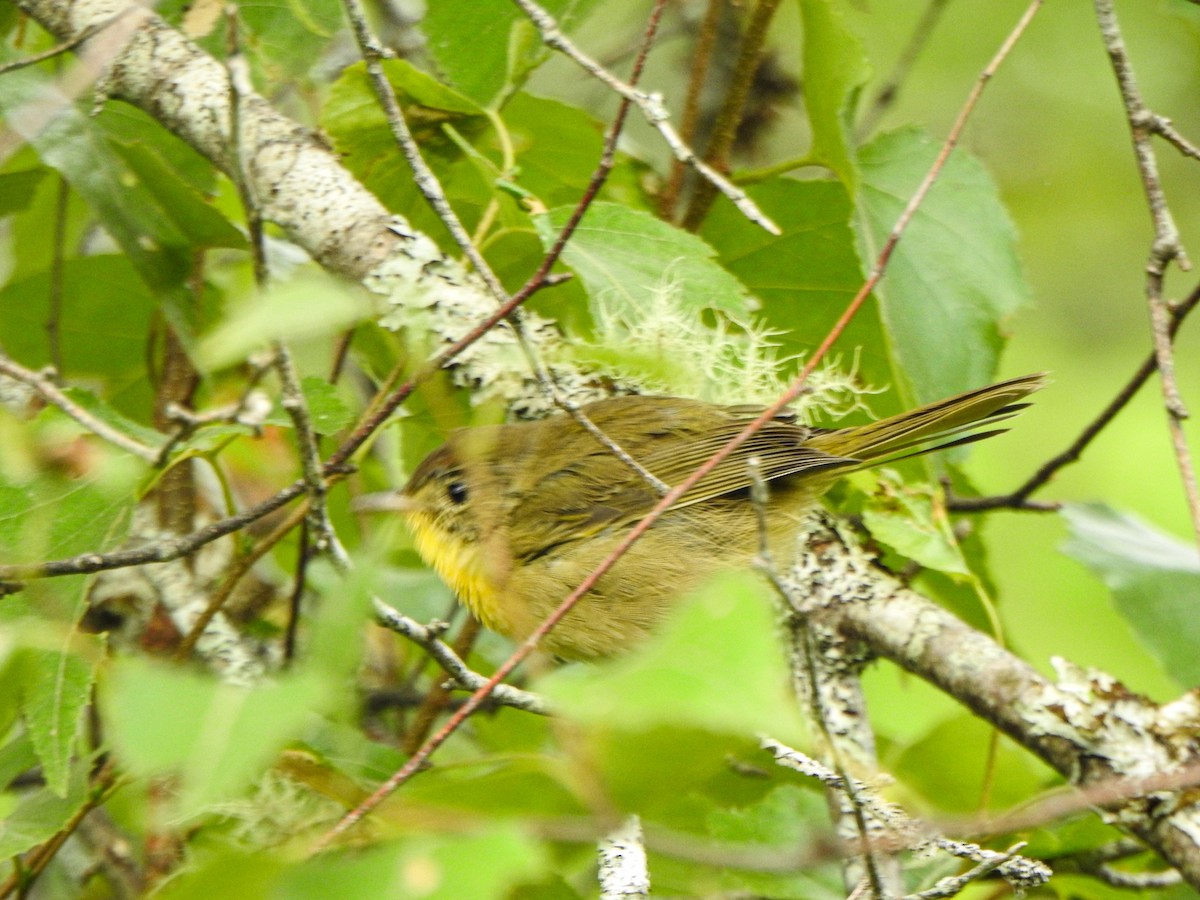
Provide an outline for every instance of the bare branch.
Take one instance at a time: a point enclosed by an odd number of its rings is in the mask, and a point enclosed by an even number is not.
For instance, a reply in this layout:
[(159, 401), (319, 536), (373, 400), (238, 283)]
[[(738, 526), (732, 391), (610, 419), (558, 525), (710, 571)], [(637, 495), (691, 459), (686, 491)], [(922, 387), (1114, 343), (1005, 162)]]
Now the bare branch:
[(1164, 124), (1147, 107), (1142, 97), (1122, 36), (1112, 0), (1093, 0), (1101, 35), (1117, 80), (1133, 140), (1135, 157), (1154, 226), (1154, 237), (1146, 267), (1146, 297), (1150, 314), (1154, 348), (1173, 447), (1196, 537), (1200, 542), (1200, 488), (1182, 424), (1189, 414), (1178, 388), (1175, 370), (1168, 307), (1163, 294), (1163, 281), (1167, 267), (1173, 262), (1186, 271), (1190, 266), (1159, 177), (1157, 163), (1150, 136), (1157, 131), (1161, 133)]

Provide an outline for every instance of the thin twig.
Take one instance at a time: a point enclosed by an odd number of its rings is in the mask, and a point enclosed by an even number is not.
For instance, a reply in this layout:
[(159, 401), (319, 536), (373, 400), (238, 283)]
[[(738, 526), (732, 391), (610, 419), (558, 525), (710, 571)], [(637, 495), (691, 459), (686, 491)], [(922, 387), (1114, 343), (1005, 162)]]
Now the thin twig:
[(87, 27), (77, 35), (66, 41), (38, 54), (5, 63), (0, 65), (0, 77), (11, 72), (43, 62), (70, 51), (78, 46), (102, 29), (108, 27), (116, 17), (112, 20)]
[(217, 424), (232, 424), (247, 426), (257, 435), (261, 434), (263, 426), (273, 407), (271, 400), (258, 386), (264, 376), (274, 365), (274, 356), (270, 353), (254, 355), (248, 362), (250, 373), (237, 403), (204, 412), (196, 412), (174, 402), (167, 402), (163, 411), (165, 418), (177, 425), (160, 450), (154, 466), (160, 468), (166, 465), (175, 449), (201, 428)]
[[(491, 680), (471, 670), (452, 648), (439, 639), (433, 631), (381, 601), (374, 600), (375, 615), (380, 625), (405, 637), (424, 648), (435, 661), (463, 689), (478, 692)], [(506, 684), (497, 684), (491, 692), (491, 699), (499, 703), (539, 715), (550, 715), (552, 711), (545, 700), (537, 695)]]
[(244, 528), (305, 494), (304, 481), (297, 481), (270, 497), (239, 513), (214, 522), (187, 535), (175, 536), (143, 546), (104, 553), (89, 552), (63, 559), (24, 564), (0, 565), (0, 582), (12, 582), (20, 580), (92, 573), (119, 568), (172, 561), (195, 552), (206, 544)]
[[(1037, 503), (1029, 500), (1030, 495), (1050, 481), (1059, 469), (1078, 461), (1089, 445), (1133, 398), (1157, 368), (1157, 354), (1152, 350), (1139, 368), (1113, 399), (1065, 450), (1050, 459), (1017, 489), (1007, 494), (987, 497), (959, 497), (947, 494), (947, 509), (964, 512), (975, 512), (1000, 508), (1040, 511), (1053, 511), (1059, 508), (1058, 503)], [(1168, 327), (1168, 335), (1173, 339), (1186, 317), (1200, 302), (1200, 286), (1196, 286), (1184, 302), (1170, 308), (1171, 320)]]
[[(1041, 862), (1019, 856), (1017, 852), (1023, 844), (1002, 854), (973, 843), (950, 839), (934, 830), (930, 825), (913, 818), (898, 806), (883, 799), (878, 790), (867, 783), (830, 768), (809, 756), (768, 736), (760, 736), (760, 746), (772, 754), (777, 764), (819, 781), (829, 790), (839, 795), (853, 790), (860, 798), (861, 809), (885, 829), (884, 835), (872, 841), (876, 848), (893, 851), (933, 846), (954, 857), (992, 865), (988, 870), (1000, 869), (1002, 875), (1016, 885), (1030, 887), (1046, 882), (1051, 875), (1050, 868)], [(928, 897), (952, 895), (929, 893)]]
[(33, 388), (42, 399), (54, 406), (96, 436), (149, 463), (154, 463), (159, 457), (158, 450), (145, 444), (107, 424), (68, 398), (56, 384), (51, 374), (44, 372), (37, 373), (25, 368), (6, 356), (0, 355), (0, 373)]
[(1200, 160), (1200, 148), (1183, 137), (1174, 127), (1172, 122), (1169, 118), (1155, 114), (1151, 114), (1145, 124), (1148, 130), (1166, 140), (1184, 155), (1196, 159)]
[(310, 500), (308, 515), (313, 532), (314, 549), (322, 553), (335, 543), (336, 538), (326, 505), (327, 486), (320, 458), (319, 446), (308, 407), (301, 388), (299, 376), (289, 350), (280, 340), (275, 345), (275, 360), (282, 387), (281, 406), (292, 420), (301, 458), (303, 477)]
[(983, 878), (995, 870), (1000, 869), (1007, 863), (1018, 858), (1019, 851), (1026, 846), (1026, 842), (1018, 842), (1002, 853), (992, 852), (989, 856), (967, 872), (957, 876), (952, 876), (940, 879), (932, 888), (908, 895), (904, 900), (939, 900), (956, 896), (963, 892), (968, 885)]
[(1156, 158), (1150, 137), (1155, 130), (1155, 117), (1143, 101), (1111, 0), (1093, 0), (1099, 29), (1119, 86), (1134, 146), (1134, 154), (1154, 226), (1154, 237), (1146, 266), (1146, 298), (1150, 314), (1154, 347), (1174, 453), (1180, 473), (1196, 538), (1200, 542), (1200, 489), (1182, 425), (1188, 414), (1176, 380), (1168, 308), (1163, 293), (1163, 281), (1166, 269), (1173, 261), (1185, 272), (1190, 266), (1159, 177)]
[[(426, 694), (416, 713), (412, 724), (405, 729), (402, 744), (404, 751), (408, 753), (415, 752), (427, 738), (438, 715), (451, 705), (451, 689), (453, 685), (442, 683), (433, 686)], [(458, 633), (451, 648), (460, 659), (467, 659), (483, 626), (473, 615), (468, 615)]]
[(61, 340), (61, 319), (64, 288), (66, 233), (70, 184), (60, 172), (57, 177), (52, 246), (49, 292), (49, 310), (45, 327), (51, 364), (56, 372), (62, 373), (64, 369)]
[(639, 109), (649, 124), (657, 130), (677, 159), (684, 164), (692, 167), (735, 205), (745, 217), (776, 236), (781, 233), (777, 225), (751, 200), (747, 194), (702, 160), (682, 139), (669, 122), (670, 117), (660, 94), (644, 92), (614, 76), (596, 61), (579, 50), (564, 34), (553, 17), (543, 8), (532, 0), (514, 0), (538, 30), (545, 45), (562, 53)]

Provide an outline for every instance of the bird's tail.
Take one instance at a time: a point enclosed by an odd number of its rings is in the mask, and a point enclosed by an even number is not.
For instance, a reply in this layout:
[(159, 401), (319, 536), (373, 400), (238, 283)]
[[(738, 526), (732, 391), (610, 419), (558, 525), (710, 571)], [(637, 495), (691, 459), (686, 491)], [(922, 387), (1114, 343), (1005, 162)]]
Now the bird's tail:
[(973, 442), (1001, 433), (1007, 429), (974, 430), (1006, 420), (1030, 405), (1021, 401), (1046, 383), (1047, 377), (1043, 372), (1009, 380), (960, 394), (869, 424), (838, 429), (814, 435), (808, 443), (811, 447), (836, 456), (849, 457), (860, 461), (859, 468), (881, 464), (899, 459)]

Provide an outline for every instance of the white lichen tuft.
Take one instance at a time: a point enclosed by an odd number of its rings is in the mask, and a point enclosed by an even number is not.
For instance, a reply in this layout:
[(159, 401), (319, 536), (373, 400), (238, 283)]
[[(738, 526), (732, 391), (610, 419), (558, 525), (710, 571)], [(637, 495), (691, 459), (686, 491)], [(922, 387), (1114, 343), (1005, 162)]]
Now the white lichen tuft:
[[(460, 354), (447, 369), (454, 383), (470, 392), (474, 403), (502, 401), (512, 418), (540, 418), (554, 411), (555, 403), (535, 374), (531, 353), (550, 376), (560, 397), (580, 405), (618, 393), (662, 393), (732, 404), (770, 403), (785, 390), (798, 358), (779, 356), (778, 333), (751, 321), (741, 321), (716, 310), (699, 311), (684, 302), (681, 286), (668, 277), (639, 304), (608, 302), (602, 297), (593, 300), (596, 338), (587, 342), (567, 340), (554, 322), (529, 311), (521, 313), (528, 354), (511, 323), (500, 322)], [(472, 331), (496, 310), (496, 303), (476, 278), (447, 258), (427, 238), (404, 253), (395, 255), (363, 281), (370, 290), (384, 298), (386, 309), (378, 321), (384, 327), (406, 333), (414, 354), (431, 358)], [(801, 416), (810, 420), (816, 412), (837, 418), (862, 405), (863, 390), (854, 383), (854, 367), (843, 373), (834, 363), (810, 374), (806, 392), (794, 405)]]
[[(615, 305), (601, 298), (594, 303), (598, 340), (585, 351), (606, 374), (635, 378), (647, 392), (675, 394), (726, 404), (771, 403), (787, 389), (800, 357), (780, 357), (777, 337), (781, 332), (752, 321), (739, 321), (721, 311), (709, 310), (702, 315), (684, 305), (679, 284), (665, 279), (642, 306)], [(807, 379), (806, 391), (794, 406), (806, 420), (815, 412), (837, 417), (862, 406), (862, 389), (854, 384), (854, 367), (843, 373), (834, 363), (817, 369)]]

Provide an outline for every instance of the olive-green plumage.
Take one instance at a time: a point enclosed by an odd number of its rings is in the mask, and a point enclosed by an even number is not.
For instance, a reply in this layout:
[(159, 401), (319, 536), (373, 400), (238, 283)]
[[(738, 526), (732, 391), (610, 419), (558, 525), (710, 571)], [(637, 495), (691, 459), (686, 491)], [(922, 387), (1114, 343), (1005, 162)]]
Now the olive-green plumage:
[[(535, 422), (460, 429), (419, 465), (398, 501), (412, 524), (418, 550), (486, 626), (518, 639), (528, 635), (602, 561), (661, 497), (655, 488), (569, 416), (558, 416)], [(969, 392), (866, 425), (828, 430), (800, 425), (789, 414), (773, 418), (682, 497), (625, 554), (544, 640), (545, 649), (566, 658), (588, 658), (621, 652), (654, 628), (678, 597), (721, 570), (748, 563), (759, 545), (758, 515), (750, 498), (752, 456), (769, 488), (766, 515), (768, 535), (776, 554), (789, 553), (802, 512), (843, 473), (997, 433), (960, 435), (1009, 417), (1025, 406), (1019, 401), (1043, 384), (1043, 375), (1031, 375)], [(678, 484), (763, 411), (752, 406), (722, 406), (681, 398), (636, 396), (603, 400), (583, 407), (588, 418), (635, 460), (669, 487)]]

